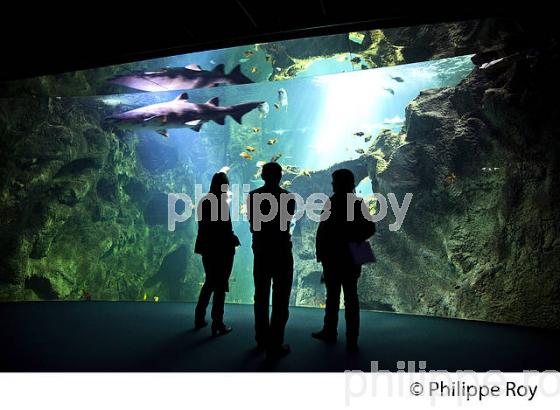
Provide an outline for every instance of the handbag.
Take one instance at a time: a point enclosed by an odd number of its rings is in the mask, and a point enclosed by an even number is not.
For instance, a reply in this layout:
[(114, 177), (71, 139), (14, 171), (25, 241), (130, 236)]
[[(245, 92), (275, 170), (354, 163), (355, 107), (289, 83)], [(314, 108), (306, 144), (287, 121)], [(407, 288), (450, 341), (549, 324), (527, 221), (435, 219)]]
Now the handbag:
[(361, 265), (368, 264), (376, 262), (376, 258), (372, 248), (368, 241), (361, 242), (351, 242), (348, 244), (351, 256), (354, 264), (357, 265)]

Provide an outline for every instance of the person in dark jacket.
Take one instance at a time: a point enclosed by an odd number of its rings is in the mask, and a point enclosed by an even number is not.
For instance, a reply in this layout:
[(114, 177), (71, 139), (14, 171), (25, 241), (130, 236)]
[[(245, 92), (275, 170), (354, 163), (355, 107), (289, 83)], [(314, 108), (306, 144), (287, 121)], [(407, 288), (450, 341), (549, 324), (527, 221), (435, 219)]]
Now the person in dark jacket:
[[(255, 337), (258, 347), (267, 351), (267, 355), (272, 358), (279, 358), (291, 352), (288, 345), (284, 343), (284, 332), (289, 316), (289, 303), (293, 277), (293, 261), (291, 235), (289, 230), (290, 222), (295, 212), (295, 201), (292, 194), (280, 187), (282, 168), (278, 163), (271, 162), (264, 165), (262, 169), (262, 177), (265, 182), (264, 186), (250, 192), (248, 198), (248, 216), (253, 239), (252, 244), (254, 255), (254, 275), (255, 293), (254, 297)], [(266, 222), (258, 222), (259, 216), (265, 216), (275, 212), (271, 202), (275, 202), (277, 206), (275, 216)], [(269, 317), (271, 286), (272, 284), (272, 311)]]
[(235, 249), (240, 243), (233, 231), (227, 199), (227, 192), (229, 185), (229, 181), (225, 173), (215, 173), (212, 179), (209, 192), (200, 201), (197, 208), (198, 216), (198, 234), (195, 245), (195, 253), (202, 255), (202, 261), (205, 272), (205, 281), (201, 289), (198, 302), (195, 311), (195, 328), (200, 329), (208, 324), (205, 319), (206, 310), (213, 292), (212, 315), (212, 336), (228, 334), (233, 329), (223, 323), (225, 295), (229, 288), (228, 284), (233, 265)]
[(316, 236), (316, 252), (317, 260), (322, 263), (324, 280), (326, 288), (326, 303), (323, 330), (311, 334), (315, 338), (327, 341), (335, 341), (337, 337), (337, 329), (341, 287), (344, 292), (347, 346), (349, 350), (356, 350), (359, 332), (359, 303), (357, 287), (358, 279), (361, 273), (361, 265), (355, 263), (350, 248), (350, 242), (359, 243), (365, 241), (375, 233), (375, 224), (366, 218), (367, 207), (363, 201), (354, 194), (355, 182), (353, 173), (347, 169), (340, 169), (333, 172), (332, 177), (333, 194), (325, 205)]

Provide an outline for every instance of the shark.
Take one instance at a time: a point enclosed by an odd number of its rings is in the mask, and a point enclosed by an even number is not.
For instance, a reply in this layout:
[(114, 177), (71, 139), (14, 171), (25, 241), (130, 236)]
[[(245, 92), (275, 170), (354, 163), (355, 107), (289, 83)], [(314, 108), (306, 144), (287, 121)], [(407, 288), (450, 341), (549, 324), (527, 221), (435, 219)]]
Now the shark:
[(218, 65), (211, 71), (204, 70), (198, 65), (192, 64), (185, 67), (179, 67), (163, 68), (159, 71), (147, 72), (132, 72), (129, 74), (118, 75), (108, 80), (109, 83), (116, 84), (143, 91), (152, 92), (182, 90), (188, 90), (200, 88), (216, 87), (221, 84), (248, 84), (254, 82), (243, 74), (238, 64), (229, 74), (225, 74), (223, 64)]
[(219, 97), (214, 97), (204, 104), (190, 103), (188, 93), (182, 93), (173, 100), (161, 103), (153, 104), (110, 116), (106, 118), (107, 122), (124, 129), (152, 129), (165, 137), (169, 137), (168, 129), (187, 128), (199, 132), (203, 124), (212, 121), (221, 125), (225, 125), (225, 117), (229, 115), (240, 124), (244, 115), (265, 103), (264, 101), (243, 103), (229, 106), (219, 106)]

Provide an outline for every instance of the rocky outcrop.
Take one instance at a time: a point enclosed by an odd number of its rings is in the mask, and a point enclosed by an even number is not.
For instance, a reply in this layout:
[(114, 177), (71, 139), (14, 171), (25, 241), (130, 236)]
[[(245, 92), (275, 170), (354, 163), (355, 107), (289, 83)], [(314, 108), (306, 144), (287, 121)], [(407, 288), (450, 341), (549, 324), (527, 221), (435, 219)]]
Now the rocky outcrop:
[(67, 299), (92, 298), (118, 300), (160, 296), (162, 300), (192, 298), (197, 290), (184, 284), (190, 274), (190, 283), (199, 283), (199, 270), (186, 270), (193, 257), (194, 223), (179, 224), (175, 232), (167, 232), (167, 192), (192, 192), (194, 180), (190, 167), (178, 162), (176, 148), (163, 142), (156, 136), (139, 139), (133, 135), (104, 128), (99, 113), (70, 99), (29, 98), (24, 100), (4, 99), (0, 105), (0, 149), (2, 177), (0, 184), (2, 203), (0, 210), (0, 245), (3, 255), (0, 265), (0, 300)]

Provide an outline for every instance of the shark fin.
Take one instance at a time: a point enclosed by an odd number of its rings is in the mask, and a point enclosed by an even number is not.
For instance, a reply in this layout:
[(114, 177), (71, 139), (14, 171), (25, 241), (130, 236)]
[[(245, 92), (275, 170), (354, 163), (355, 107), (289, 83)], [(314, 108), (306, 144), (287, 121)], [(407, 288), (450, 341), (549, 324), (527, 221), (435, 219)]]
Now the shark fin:
[(190, 70), (199, 71), (203, 71), (200, 65), (194, 64), (190, 64), (185, 67), (185, 68)]
[(224, 74), (224, 64), (220, 64), (216, 66), (212, 71), (215, 74)]
[(219, 98), (217, 97), (215, 97), (207, 101), (207, 105), (208, 104), (215, 106), (219, 106)]
[(221, 117), (216, 119), (214, 119), (214, 123), (215, 122), (220, 125), (224, 125), (225, 123), (225, 116)]
[(187, 92), (181, 94), (174, 100), (188, 100), (189, 97)]
[(243, 74), (241, 70), (241, 66), (237, 64), (231, 71), (228, 76), (229, 77), (234, 80), (236, 84), (246, 84), (253, 83), (253, 81), (244, 75)]
[(167, 138), (169, 137), (169, 134), (167, 130), (165, 129), (161, 129), (163, 130), (157, 130), (158, 133), (164, 137)]
[(198, 125), (195, 126), (190, 129), (194, 130), (192, 131), (199, 132), (203, 124), (203, 122), (201, 121), (199, 121)]

